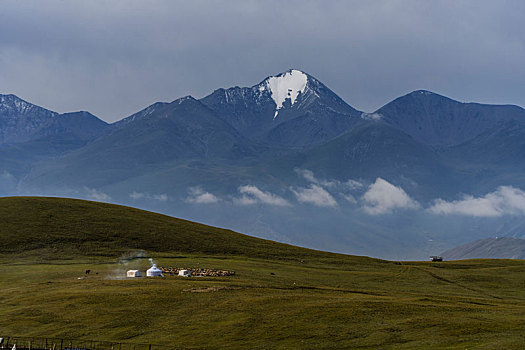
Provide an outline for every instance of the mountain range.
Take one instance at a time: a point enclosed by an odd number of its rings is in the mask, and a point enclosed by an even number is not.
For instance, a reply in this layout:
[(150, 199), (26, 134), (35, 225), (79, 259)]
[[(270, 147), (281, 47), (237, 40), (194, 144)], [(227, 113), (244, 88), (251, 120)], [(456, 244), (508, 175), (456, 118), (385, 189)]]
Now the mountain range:
[[(517, 106), (462, 103), (429, 91), (419, 90), (400, 97), (371, 113), (362, 112), (350, 106), (316, 78), (299, 70), (292, 69), (249, 87), (220, 88), (200, 100), (187, 96), (169, 103), (158, 102), (111, 125), (86, 112), (60, 114), (34, 105), (13, 95), (0, 95), (0, 195), (30, 194), (61, 195), (110, 201), (137, 206), (239, 230), (260, 236), (322, 249), (397, 258), (419, 257), (498, 232), (505, 234), (507, 215), (493, 215), (488, 223), (480, 221), (488, 218), (436, 215), (434, 203), (439, 200), (456, 207), (465, 197), (481, 198), (503, 186), (516, 189), (525, 188), (525, 110)], [(514, 211), (512, 235), (520, 236), (525, 223)], [(472, 227), (483, 227), (477, 233)]]
[(479, 240), (462, 245), (446, 251), (441, 254), (446, 260), (473, 259), (478, 258), (493, 259), (497, 258), (502, 259), (525, 259), (525, 239), (509, 237), (496, 237), (494, 238), (488, 238)]

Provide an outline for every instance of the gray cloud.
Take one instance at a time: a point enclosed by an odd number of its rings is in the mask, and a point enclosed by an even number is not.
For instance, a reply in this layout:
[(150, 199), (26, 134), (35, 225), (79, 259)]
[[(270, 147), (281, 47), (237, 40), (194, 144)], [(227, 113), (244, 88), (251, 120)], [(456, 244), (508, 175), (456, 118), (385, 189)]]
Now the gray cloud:
[(522, 23), (525, 3), (517, 0), (505, 1), (472, 0), (462, 1), (379, 0), (375, 1), (262, 1), (248, 0), (207, 2), (164, 0), (150, 2), (135, 0), (119, 1), (3, 0), (0, 17), (0, 93), (14, 93), (32, 102), (57, 111), (88, 110), (108, 121), (120, 119), (156, 101), (169, 101), (188, 94), (201, 97), (220, 87), (253, 85), (269, 75), (294, 67), (313, 74), (356, 108), (370, 112), (392, 99), (412, 90), (424, 88), (464, 101), (525, 104), (523, 92), (525, 77), (525, 27)]
[(408, 195), (401, 187), (395, 186), (381, 178), (377, 178), (375, 182), (370, 185), (366, 193), (362, 196), (362, 200), (364, 203), (363, 208), (365, 212), (372, 215), (387, 214), (392, 212), (397, 209), (417, 209), (420, 207), (419, 203), (412, 199)]
[(481, 197), (465, 196), (463, 199), (455, 201), (447, 201), (440, 199), (435, 200), (433, 205), (427, 210), (435, 214), (451, 214), (478, 217), (497, 217), (505, 215), (525, 215), (525, 192), (520, 189), (508, 186), (502, 186), (493, 192)]

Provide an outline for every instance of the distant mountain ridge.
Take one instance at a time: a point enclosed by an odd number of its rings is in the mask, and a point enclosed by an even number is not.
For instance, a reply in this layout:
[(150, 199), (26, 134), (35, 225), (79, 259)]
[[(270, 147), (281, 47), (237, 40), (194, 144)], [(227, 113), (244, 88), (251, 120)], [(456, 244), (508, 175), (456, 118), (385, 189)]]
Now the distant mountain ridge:
[(95, 138), (103, 134), (108, 124), (88, 112), (83, 111), (79, 112), (60, 114), (29, 103), (21, 99), (14, 95), (0, 95), (0, 145), (5, 144), (12, 144), (35, 140), (41, 138), (52, 136), (75, 138), (86, 140)]
[(379, 115), (385, 122), (405, 132), (424, 144), (437, 147), (448, 147), (455, 146), (469, 141), (483, 133), (509, 122), (519, 123), (521, 126), (525, 125), (525, 110), (521, 107), (510, 105), (486, 105), (475, 103), (462, 103), (426, 90), (418, 90), (398, 98), (377, 110), (375, 114)]
[(446, 251), (441, 254), (445, 259), (450, 260), (470, 259), (481, 258), (519, 259), (525, 259), (525, 239), (510, 237), (497, 237), (495, 238), (490, 238), (482, 239), (469, 243), (460, 246)]
[[(363, 113), (350, 106), (313, 76), (293, 68), (280, 74), (268, 77), (252, 87), (235, 87), (218, 90), (199, 100), (187, 95), (170, 103), (159, 102), (113, 124), (108, 124), (86, 112), (59, 114), (31, 104), (13, 95), (0, 95), (0, 159), (5, 161), (0, 171), (21, 174), (25, 185), (46, 186), (58, 182), (69, 187), (91, 182), (98, 177), (86, 174), (113, 174), (110, 181), (98, 180), (93, 184), (104, 186), (143, 175), (150, 171), (172, 173), (174, 168), (201, 172), (202, 176), (192, 175), (194, 182), (212, 179), (211, 168), (218, 169), (230, 168), (228, 176), (211, 182), (227, 184), (230, 189), (241, 177), (256, 182), (293, 176), (293, 168), (307, 168), (325, 176), (341, 180), (357, 177), (371, 181), (380, 176), (403, 185), (411, 186), (422, 196), (428, 199), (461, 191), (475, 192), (473, 177), (487, 189), (498, 184), (503, 176), (507, 184), (525, 185), (525, 179), (520, 175), (523, 167), (516, 160), (524, 159), (525, 110), (516, 106), (497, 106), (458, 102), (426, 90), (418, 90), (396, 99), (372, 113)], [(191, 184), (191, 179), (172, 174), (179, 184)], [(234, 174), (242, 169), (244, 175)]]
[[(475, 183), (484, 184), (483, 191), (499, 185), (503, 177), (506, 184), (525, 185), (520, 159), (524, 160), (525, 110), (516, 106), (497, 106), (458, 102), (426, 90), (418, 90), (396, 99), (372, 113), (363, 113), (350, 106), (313, 76), (293, 68), (280, 74), (268, 77), (252, 87), (235, 87), (217, 90), (200, 100), (187, 96), (171, 102), (158, 102), (130, 116), (110, 125), (86, 112), (60, 114), (35, 106), (12, 95), (1, 95), (0, 114), (0, 134), (4, 149), (0, 154), (0, 160), (5, 160), (4, 171), (20, 174), (32, 170), (23, 176), (23, 183), (39, 187), (59, 183), (66, 186), (78, 186), (83, 183), (104, 186), (144, 175), (148, 172), (171, 174), (178, 184), (189, 184), (193, 181), (223, 183), (227, 189), (242, 178), (254, 183), (293, 176), (293, 168), (307, 168), (325, 176), (341, 180), (357, 177), (371, 181), (381, 176), (404, 186), (412, 186), (420, 198), (451, 195), (460, 191), (476, 191)], [(226, 168), (229, 175), (214, 180), (209, 171)], [(193, 178), (180, 178), (182, 169), (189, 169)], [(100, 179), (93, 182), (99, 176), (86, 174), (107, 174), (109, 180)], [(499, 170), (486, 171), (488, 158), (491, 162), (490, 169), (497, 165)], [(243, 175), (235, 174), (242, 169)]]
[[(200, 100), (187, 96), (168, 102), (157, 102), (115, 123), (108, 124), (87, 112), (59, 114), (31, 104), (13, 95), (0, 95), (0, 195), (38, 194), (86, 197), (133, 205), (142, 201), (144, 208), (160, 211), (197, 220), (207, 220), (211, 224), (316, 248), (339, 251), (361, 247), (370, 255), (390, 254), (390, 245), (424, 254), (421, 247), (437, 252), (458, 243), (462, 233), (473, 239), (495, 234), (506, 234), (504, 222), (474, 230), (470, 225), (463, 226), (457, 218), (450, 219), (453, 230), (444, 234), (440, 219), (424, 214), (412, 217), (387, 210), (390, 217), (372, 217), (364, 214), (359, 201), (370, 186), (379, 178), (402, 190), (423, 208), (436, 198), (454, 202), (463, 193), (478, 198), (502, 186), (525, 187), (525, 111), (521, 107), (462, 103), (425, 90), (418, 90), (400, 97), (371, 113), (361, 112), (349, 105), (316, 78), (302, 71), (293, 69), (267, 78), (250, 87), (220, 88)], [(512, 232), (524, 232), (525, 222), (519, 221), (511, 225)], [(343, 186), (349, 180), (359, 184), (358, 189)], [(422, 226), (409, 224), (414, 219)], [(214, 210), (205, 211), (205, 204)], [(393, 227), (401, 231), (392, 234)], [(397, 252), (388, 256), (398, 258)]]
[[(216, 117), (210, 109), (192, 97), (188, 96), (169, 103), (157, 104), (139, 113), (114, 124), (116, 128), (82, 148), (53, 161), (51, 169), (47, 168), (42, 172), (35, 170), (33, 175), (43, 185), (56, 179), (61, 179), (61, 183), (76, 186), (87, 184), (91, 186), (105, 185), (143, 175), (149, 171), (167, 166), (166, 164), (177, 164), (196, 159), (213, 162), (230, 162), (254, 156), (255, 148), (227, 123)], [(98, 176), (98, 174), (105, 174), (106, 178)]]

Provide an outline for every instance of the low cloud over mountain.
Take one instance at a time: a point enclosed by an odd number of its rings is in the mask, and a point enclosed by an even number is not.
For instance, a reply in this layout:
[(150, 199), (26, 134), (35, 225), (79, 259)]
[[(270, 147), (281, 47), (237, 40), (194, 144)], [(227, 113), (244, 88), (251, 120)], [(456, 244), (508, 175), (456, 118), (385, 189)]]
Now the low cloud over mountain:
[(218, 197), (209, 192), (204, 191), (201, 187), (192, 187), (188, 190), (189, 194), (189, 195), (186, 199), (187, 202), (199, 204), (211, 204), (219, 202), (220, 200)]
[(312, 183), (309, 187), (305, 188), (291, 188), (291, 190), (295, 195), (298, 201), (302, 203), (309, 203), (317, 206), (328, 207), (333, 207), (337, 206), (337, 203), (330, 193), (320, 186)]
[(448, 214), (463, 215), (477, 217), (499, 217), (505, 215), (525, 215), (525, 191), (509, 186), (502, 186), (495, 191), (480, 197), (476, 197), (465, 195), (463, 199), (454, 201), (447, 201), (440, 199), (436, 200), (432, 206), (427, 210), (435, 214)]
[(365, 212), (372, 215), (387, 214), (399, 209), (416, 209), (420, 208), (420, 204), (408, 196), (408, 195), (401, 187), (395, 186), (383, 179), (377, 178), (375, 182), (370, 185), (367, 191), (362, 198), (364, 204), (363, 208)]
[(250, 205), (260, 203), (268, 205), (279, 206), (290, 206), (290, 203), (285, 199), (279, 196), (269, 192), (260, 190), (257, 186), (250, 185), (239, 186), (239, 191), (242, 195), (241, 197), (232, 199), (235, 204), (244, 205)]

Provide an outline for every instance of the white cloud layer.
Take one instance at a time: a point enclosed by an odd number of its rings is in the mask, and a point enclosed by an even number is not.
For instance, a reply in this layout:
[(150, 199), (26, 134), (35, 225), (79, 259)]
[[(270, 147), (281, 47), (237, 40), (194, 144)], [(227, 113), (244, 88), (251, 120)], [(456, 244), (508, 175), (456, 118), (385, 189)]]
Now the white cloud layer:
[(260, 190), (258, 187), (251, 185), (247, 185), (239, 187), (239, 191), (243, 196), (239, 198), (234, 198), (234, 203), (241, 205), (251, 205), (259, 203), (270, 205), (281, 206), (290, 206), (289, 202), (283, 198), (274, 194)]
[(133, 191), (135, 192), (132, 192), (129, 196), (131, 199), (136, 200), (144, 198), (145, 194), (144, 193)]
[(164, 202), (168, 201), (168, 196), (165, 194), (157, 194), (152, 196), (152, 198), (155, 200)]
[(298, 175), (302, 177), (309, 182), (316, 183), (318, 183), (318, 181), (311, 170), (295, 168), (294, 170)]
[(218, 197), (213, 194), (209, 192), (204, 191), (201, 187), (192, 187), (188, 189), (189, 193), (189, 195), (186, 199), (186, 201), (190, 203), (201, 204), (211, 204), (219, 202), (220, 200)]
[(387, 214), (397, 209), (416, 209), (420, 207), (419, 203), (409, 197), (408, 195), (401, 187), (395, 186), (381, 178), (377, 178), (375, 182), (369, 186), (368, 190), (362, 197), (363, 202), (365, 203), (363, 207), (364, 211), (372, 215)]
[(150, 194), (141, 192), (133, 191), (129, 196), (130, 198), (134, 200), (147, 199), (165, 202), (169, 200), (169, 198), (167, 194)]
[(311, 170), (307, 169), (303, 169), (295, 168), (294, 170), (299, 176), (303, 178), (307, 181), (324, 187), (331, 188), (338, 188), (344, 190), (354, 190), (362, 188), (363, 184), (358, 181), (350, 179), (345, 182), (342, 182), (338, 180), (333, 179), (329, 180), (317, 178)]
[(361, 182), (354, 180), (350, 179), (343, 183), (343, 184), (345, 187), (351, 190), (356, 190), (361, 188), (364, 186)]
[(291, 190), (296, 196), (298, 201), (302, 203), (309, 203), (317, 206), (328, 207), (333, 207), (337, 206), (337, 203), (330, 193), (320, 186), (315, 184), (311, 184), (308, 188), (299, 188), (295, 189), (291, 188)]
[(341, 196), (350, 203), (353, 204), (357, 204), (357, 199), (356, 201), (355, 197), (350, 194), (347, 194), (341, 193)]
[(99, 191), (95, 189), (86, 188), (87, 193), (86, 198), (92, 200), (102, 202), (107, 202), (111, 200), (111, 197), (107, 194), (103, 192)]
[(525, 192), (520, 189), (509, 186), (502, 186), (493, 192), (489, 193), (482, 197), (465, 196), (462, 200), (452, 201), (449, 202), (441, 199), (435, 200), (433, 205), (427, 211), (436, 214), (450, 214), (463, 215), (477, 217), (497, 217), (505, 215), (525, 215)]

